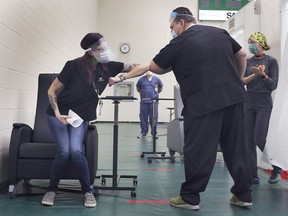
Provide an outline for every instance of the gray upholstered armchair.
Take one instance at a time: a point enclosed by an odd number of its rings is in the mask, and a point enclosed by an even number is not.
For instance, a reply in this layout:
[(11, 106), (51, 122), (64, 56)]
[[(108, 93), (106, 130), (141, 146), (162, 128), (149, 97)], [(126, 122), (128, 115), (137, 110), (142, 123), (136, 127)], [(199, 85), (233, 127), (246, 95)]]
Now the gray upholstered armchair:
[(178, 152), (180, 155), (181, 161), (183, 157), (184, 137), (183, 118), (181, 114), (183, 107), (183, 105), (181, 97), (180, 89), (179, 85), (175, 85), (174, 88), (174, 111), (175, 119), (168, 124), (167, 131), (167, 147), (169, 148), (170, 154), (174, 151), (174, 152)]

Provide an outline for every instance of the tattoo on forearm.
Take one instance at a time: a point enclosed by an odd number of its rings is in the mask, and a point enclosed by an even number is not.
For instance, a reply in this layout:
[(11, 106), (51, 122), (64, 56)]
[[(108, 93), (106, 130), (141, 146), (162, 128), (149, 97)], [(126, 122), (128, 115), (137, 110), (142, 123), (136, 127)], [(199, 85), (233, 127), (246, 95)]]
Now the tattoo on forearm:
[(55, 109), (57, 106), (57, 97), (55, 96), (56, 97), (49, 96), (49, 101), (53, 110), (55, 110)]
[(131, 65), (129, 64), (125, 64), (123, 70), (124, 72), (132, 70), (131, 69)]
[(138, 65), (139, 64), (125, 64), (123, 70), (125, 72), (126, 72), (130, 71)]

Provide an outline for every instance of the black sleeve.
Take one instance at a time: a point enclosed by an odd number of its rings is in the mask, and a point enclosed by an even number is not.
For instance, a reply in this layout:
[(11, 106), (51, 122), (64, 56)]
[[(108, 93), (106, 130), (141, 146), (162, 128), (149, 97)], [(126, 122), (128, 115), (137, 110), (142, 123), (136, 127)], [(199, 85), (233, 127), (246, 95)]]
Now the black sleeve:
[(109, 76), (112, 77), (113, 77), (122, 72), (124, 67), (124, 63), (122, 62), (115, 62), (113, 61), (108, 63), (109, 71)]
[(153, 60), (159, 67), (163, 69), (167, 69), (167, 68), (171, 67), (174, 62), (174, 58), (176, 50), (175, 47), (174, 43), (170, 43), (160, 50), (160, 51), (153, 59)]
[(243, 48), (239, 45), (241, 44), (238, 44), (231, 36), (231, 40), (233, 51), (234, 54), (238, 52), (238, 51), (242, 49)]
[(223, 29), (224, 33), (228, 38), (231, 43), (233, 51), (234, 54), (238, 52), (242, 47), (241, 46), (237, 41), (233, 39), (227, 31)]
[(58, 78), (58, 79), (64, 86), (68, 84), (70, 80), (73, 70), (72, 69), (72, 63), (73, 62), (69, 61), (64, 65), (64, 67), (60, 73), (57, 78)]

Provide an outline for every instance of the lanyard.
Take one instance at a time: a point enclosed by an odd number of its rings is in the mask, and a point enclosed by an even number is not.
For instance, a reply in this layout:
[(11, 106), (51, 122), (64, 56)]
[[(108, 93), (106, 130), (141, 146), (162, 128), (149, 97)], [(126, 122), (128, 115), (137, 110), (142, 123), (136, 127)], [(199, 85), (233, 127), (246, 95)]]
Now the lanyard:
[[(103, 103), (102, 99), (100, 98), (99, 89), (97, 89), (95, 84), (93, 81), (93, 86), (99, 100), (98, 103), (98, 107), (97, 105), (98, 109), (98, 115), (101, 116)], [(102, 77), (100, 78), (102, 79), (97, 81), (99, 82), (100, 81), (104, 81)]]

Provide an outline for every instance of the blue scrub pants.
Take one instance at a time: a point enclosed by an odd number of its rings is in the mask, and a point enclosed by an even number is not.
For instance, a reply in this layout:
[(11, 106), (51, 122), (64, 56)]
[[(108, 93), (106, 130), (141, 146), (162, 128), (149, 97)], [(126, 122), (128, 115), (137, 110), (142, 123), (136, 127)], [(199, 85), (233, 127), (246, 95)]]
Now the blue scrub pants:
[[(140, 106), (140, 112), (139, 116), (140, 120), (141, 134), (146, 135), (148, 135), (147, 134), (149, 130), (148, 119), (151, 129), (151, 133), (153, 136), (153, 103), (142, 103), (141, 101)], [(156, 133), (154, 134), (157, 134), (157, 130), (158, 114), (158, 103), (156, 103), (155, 106), (155, 111), (156, 117), (155, 116)]]

